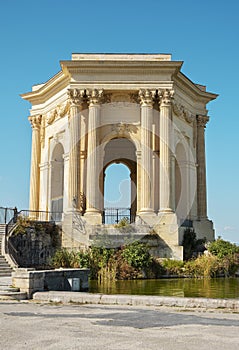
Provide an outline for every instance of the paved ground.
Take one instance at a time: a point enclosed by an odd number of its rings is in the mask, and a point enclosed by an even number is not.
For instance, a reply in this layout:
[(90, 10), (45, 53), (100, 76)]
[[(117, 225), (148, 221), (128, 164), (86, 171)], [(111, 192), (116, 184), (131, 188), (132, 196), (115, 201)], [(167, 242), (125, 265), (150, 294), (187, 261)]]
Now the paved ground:
[(80, 349), (85, 350), (92, 349), (96, 350), (101, 349), (105, 350), (112, 349), (116, 350), (133, 349), (148, 350), (152, 349), (163, 350), (191, 350), (238, 349), (239, 339), (239, 314), (220, 311), (187, 310), (180, 308), (116, 306), (61, 304), (38, 304), (34, 302), (1, 302), (0, 307), (0, 350), (35, 349)]

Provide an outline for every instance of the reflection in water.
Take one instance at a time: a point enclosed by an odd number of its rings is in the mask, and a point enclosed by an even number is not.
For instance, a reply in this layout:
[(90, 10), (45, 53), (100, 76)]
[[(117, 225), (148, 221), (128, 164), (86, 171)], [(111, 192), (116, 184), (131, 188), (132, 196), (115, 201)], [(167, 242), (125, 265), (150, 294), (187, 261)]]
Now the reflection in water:
[(179, 278), (175, 279), (168, 279), (146, 280), (137, 280), (115, 281), (114, 282), (110, 281), (101, 284), (96, 281), (90, 281), (90, 292), (93, 293), (116, 294), (127, 294), (150, 295), (170, 296), (187, 297), (223, 298), (235, 298), (239, 299), (239, 278), (226, 278), (204, 279), (186, 279)]

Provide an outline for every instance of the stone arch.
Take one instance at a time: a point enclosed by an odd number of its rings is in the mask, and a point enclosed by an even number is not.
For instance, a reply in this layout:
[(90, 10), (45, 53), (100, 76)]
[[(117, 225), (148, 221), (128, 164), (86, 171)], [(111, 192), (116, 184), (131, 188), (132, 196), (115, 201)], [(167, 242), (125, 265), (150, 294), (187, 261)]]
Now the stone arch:
[(121, 163), (125, 165), (129, 168), (130, 172), (131, 184), (131, 221), (134, 221), (135, 219), (137, 207), (137, 170), (136, 147), (133, 141), (125, 137), (117, 137), (115, 138), (111, 138), (108, 142), (104, 144), (104, 151), (102, 172), (101, 181), (102, 205), (103, 208), (104, 198), (104, 187), (105, 171), (111, 164), (116, 163)]
[(64, 187), (64, 161), (63, 157), (64, 153), (64, 149), (61, 143), (57, 143), (54, 148), (52, 153), (51, 162), (51, 171), (50, 192), (51, 212), (56, 213), (55, 215), (54, 213), (55, 219), (62, 217), (60, 213), (64, 212), (63, 211), (63, 207)]

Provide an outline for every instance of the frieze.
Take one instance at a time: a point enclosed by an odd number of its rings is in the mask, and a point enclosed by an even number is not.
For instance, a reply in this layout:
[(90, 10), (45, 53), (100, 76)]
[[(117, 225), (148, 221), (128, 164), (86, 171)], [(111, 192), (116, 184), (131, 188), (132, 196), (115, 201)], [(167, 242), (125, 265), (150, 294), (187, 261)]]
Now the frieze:
[(69, 101), (68, 101), (63, 104), (57, 106), (55, 109), (47, 113), (46, 118), (47, 124), (51, 124), (57, 119), (62, 118), (67, 114), (68, 114), (70, 109), (70, 105)]
[(117, 134), (122, 135), (126, 133), (137, 133), (137, 129), (138, 129), (136, 125), (123, 123), (120, 123), (112, 125), (112, 131), (116, 132)]
[(173, 102), (172, 104), (173, 112), (180, 118), (184, 120), (190, 124), (195, 120), (195, 116), (189, 112), (189, 111), (185, 109), (185, 107), (177, 102)]

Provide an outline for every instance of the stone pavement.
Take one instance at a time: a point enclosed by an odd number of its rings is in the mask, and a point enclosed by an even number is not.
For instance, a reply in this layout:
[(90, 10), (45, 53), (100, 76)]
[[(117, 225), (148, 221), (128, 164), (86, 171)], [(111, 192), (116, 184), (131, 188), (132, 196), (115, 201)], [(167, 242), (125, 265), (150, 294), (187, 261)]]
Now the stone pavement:
[(224, 349), (237, 350), (239, 342), (239, 313), (227, 313), (221, 310), (210, 312), (201, 309), (189, 310), (178, 308), (130, 306), (60, 304), (54, 303), (47, 304), (32, 302), (18, 302), (0, 302), (0, 350), (32, 349), (37, 350), (47, 349), (56, 350), (80, 349), (89, 350), (129, 350), (133, 349), (138, 350), (217, 350)]

